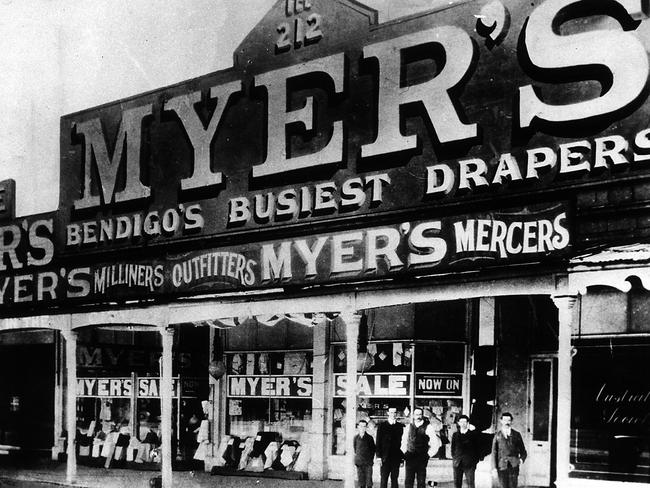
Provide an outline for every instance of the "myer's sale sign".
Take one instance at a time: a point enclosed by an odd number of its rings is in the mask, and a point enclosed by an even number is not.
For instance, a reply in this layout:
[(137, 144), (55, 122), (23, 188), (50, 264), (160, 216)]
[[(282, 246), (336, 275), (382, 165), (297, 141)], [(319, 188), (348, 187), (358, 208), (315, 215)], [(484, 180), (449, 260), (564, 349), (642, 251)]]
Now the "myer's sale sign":
[[(77, 380), (77, 397), (130, 398), (133, 396), (140, 398), (160, 398), (160, 378), (156, 377), (148, 377), (146, 378), (137, 378), (134, 386), (133, 378), (81, 378)], [(173, 396), (178, 398), (178, 388), (179, 382), (176, 377), (173, 381)], [(188, 396), (186, 392), (182, 396)]]

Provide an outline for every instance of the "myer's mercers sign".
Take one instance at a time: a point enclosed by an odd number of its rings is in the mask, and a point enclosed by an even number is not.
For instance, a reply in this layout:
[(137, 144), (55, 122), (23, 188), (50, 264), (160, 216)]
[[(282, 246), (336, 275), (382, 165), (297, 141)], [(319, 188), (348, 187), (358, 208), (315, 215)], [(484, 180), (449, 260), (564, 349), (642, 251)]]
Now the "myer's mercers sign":
[(476, 259), (501, 265), (516, 261), (538, 261), (565, 253), (572, 242), (571, 191), (624, 178), (650, 175), (650, 114), (646, 88), (649, 72), (644, 1), (547, 0), (539, 2), (459, 1), (401, 21), (378, 24), (375, 11), (348, 0), (280, 0), (237, 48), (233, 68), (61, 118), (61, 203), (56, 213), (19, 219), (1, 227), (0, 296), (3, 305), (157, 295), (360, 279), (472, 266)]

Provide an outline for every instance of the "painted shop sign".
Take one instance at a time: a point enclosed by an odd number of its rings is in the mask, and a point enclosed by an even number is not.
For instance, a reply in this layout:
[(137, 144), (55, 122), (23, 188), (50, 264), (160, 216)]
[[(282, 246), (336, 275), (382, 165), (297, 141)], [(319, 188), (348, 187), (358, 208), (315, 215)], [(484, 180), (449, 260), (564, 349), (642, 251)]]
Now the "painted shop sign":
[[(389, 373), (368, 373), (357, 375), (357, 395), (365, 397), (410, 397), (411, 374)], [(347, 393), (347, 378), (345, 374), (334, 374), (335, 386), (334, 396), (339, 397), (344, 397)]]
[(232, 375), (228, 377), (228, 396), (235, 397), (275, 397), (298, 398), (310, 398), (312, 395), (312, 376), (270, 376), (266, 375), (252, 376), (236, 376)]
[(9, 178), (8, 180), (0, 181), (0, 222), (12, 219), (15, 217), (15, 181)]
[[(79, 378), (77, 381), (77, 397), (129, 398), (134, 395), (139, 398), (160, 398), (160, 378), (154, 377), (148, 377), (146, 378), (137, 378), (135, 393), (133, 389), (133, 378)], [(196, 393), (196, 387), (190, 383), (187, 393), (185, 390), (185, 384), (187, 380), (183, 379), (183, 396), (190, 396)], [(179, 378), (173, 378), (173, 396), (178, 398), (178, 392)]]
[[(162, 351), (130, 346), (100, 345), (79, 343), (77, 347), (77, 364), (80, 369), (87, 372), (101, 370), (126, 371), (158, 371)], [(174, 351), (174, 359), (178, 368), (187, 375), (189, 370), (198, 370), (208, 358), (195, 351), (190, 352), (184, 351)]]
[(223, 235), (251, 236), (260, 229), (308, 226), (416, 210), (434, 214), (461, 201), (491, 201), (500, 208), (537, 194), (649, 173), (650, 139), (646, 86), (649, 74), (646, 17), (642, 0), (601, 2), (581, 0), (549, 0), (538, 2), (471, 1), (393, 23), (376, 26), (374, 11), (348, 0), (312, 0), (296, 6), (279, 0), (236, 50), (234, 68), (64, 117), (61, 124), (61, 194), (56, 230), (57, 252), (67, 254)]
[(0, 304), (50, 302), (78, 299), (104, 300), (147, 296), (180, 295), (192, 292), (254, 288), (284, 284), (320, 283), (401, 275), (423, 274), (451, 269), (465, 269), (479, 262), (486, 266), (544, 259), (566, 253), (570, 245), (570, 223), (566, 206), (558, 204), (551, 207), (538, 206), (465, 216), (404, 223), (344, 232), (320, 234), (307, 237), (247, 244), (231, 248), (183, 253), (145, 262), (101, 264), (80, 268), (41, 271), (30, 274), (0, 277)]
[[(99, 303), (279, 286), (367, 280), (555, 259), (566, 255), (576, 240), (571, 209), (580, 191), (650, 176), (650, 105), (645, 87), (649, 78), (647, 12), (642, 1), (546, 0), (538, 3), (473, 0), (378, 26), (375, 11), (349, 0), (279, 0), (236, 50), (233, 68), (61, 118), (60, 208), (53, 213), (0, 222), (0, 315), (10, 315), (14, 307), (44, 310), (40, 306), (76, 302)], [(12, 185), (0, 183), (0, 219), (12, 216)]]
[(442, 396), (446, 397), (455, 396), (462, 397), (462, 392), (463, 374), (447, 374), (425, 373), (416, 373), (415, 386), (416, 392), (416, 396)]

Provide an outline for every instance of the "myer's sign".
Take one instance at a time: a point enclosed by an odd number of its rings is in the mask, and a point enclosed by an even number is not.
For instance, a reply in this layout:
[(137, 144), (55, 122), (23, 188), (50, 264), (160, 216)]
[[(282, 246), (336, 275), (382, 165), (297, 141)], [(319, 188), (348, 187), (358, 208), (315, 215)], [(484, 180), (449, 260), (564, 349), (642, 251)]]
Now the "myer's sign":
[(232, 397), (289, 397), (298, 398), (311, 397), (312, 393), (312, 376), (275, 376), (262, 375), (258, 376), (228, 376), (228, 395)]
[[(81, 378), (77, 380), (77, 397), (85, 397), (122, 398), (135, 396), (139, 398), (160, 398), (160, 378), (156, 377), (148, 377), (146, 378), (137, 378), (135, 386), (132, 378)], [(178, 397), (179, 379), (173, 378), (173, 396)], [(196, 396), (196, 389), (193, 383), (189, 389), (192, 393), (183, 392), (183, 396)], [(183, 380), (184, 387), (187, 380)]]
[(456, 201), (492, 197), (503, 201), (552, 188), (591, 184), (631, 172), (647, 172), (650, 144), (645, 87), (650, 73), (644, 35), (637, 19), (645, 19), (642, 1), (547, 0), (542, 2), (509, 2), (510, 10), (496, 0), (466, 2), (399, 23), (374, 28), (372, 11), (347, 0), (315, 0), (295, 3), (279, 0), (238, 49), (234, 68), (137, 97), (62, 118), (62, 169), (60, 245), (63, 251), (130, 246), (257, 229), (422, 208), (437, 210)]

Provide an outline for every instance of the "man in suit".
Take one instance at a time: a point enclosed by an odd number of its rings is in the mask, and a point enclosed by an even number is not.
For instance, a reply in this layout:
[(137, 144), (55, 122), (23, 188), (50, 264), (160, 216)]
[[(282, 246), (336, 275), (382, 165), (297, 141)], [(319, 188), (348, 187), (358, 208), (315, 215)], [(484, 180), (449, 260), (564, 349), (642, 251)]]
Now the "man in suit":
[(405, 461), (405, 488), (413, 488), (416, 476), (417, 478), (417, 488), (425, 488), (426, 478), (426, 470), (429, 458), (435, 456), (442, 444), (435, 429), (423, 415), (423, 409), (420, 407), (414, 407), (412, 415), (412, 422), (406, 426), (402, 439), (402, 445), (401, 449), (404, 453)]
[(501, 428), (494, 436), (492, 447), (492, 452), (493, 472), (497, 473), (500, 484), (502, 488), (518, 488), (519, 465), (526, 460), (527, 454), (521, 434), (511, 427), (513, 419), (512, 414), (505, 412), (500, 416)]
[(478, 440), (474, 430), (470, 430), (469, 419), (466, 415), (462, 415), (457, 420), (458, 426), (458, 430), (452, 435), (451, 446), (453, 465), (454, 484), (455, 488), (462, 488), (462, 480), (464, 474), (468, 488), (475, 488), (475, 472), (476, 466), (479, 460), (479, 449)]
[(391, 488), (398, 488), (398, 478), (400, 466), (404, 455), (400, 449), (404, 425), (396, 420), (397, 416), (397, 410), (394, 406), (388, 409), (388, 420), (379, 424), (377, 431), (376, 454), (381, 460), (380, 477), (380, 488), (387, 488), (389, 475), (391, 480)]
[(374, 440), (370, 434), (366, 431), (368, 422), (362, 419), (357, 424), (358, 431), (353, 440), (355, 457), (355, 464), (357, 468), (358, 488), (372, 488), (373, 466), (373, 462), (376, 448)]

